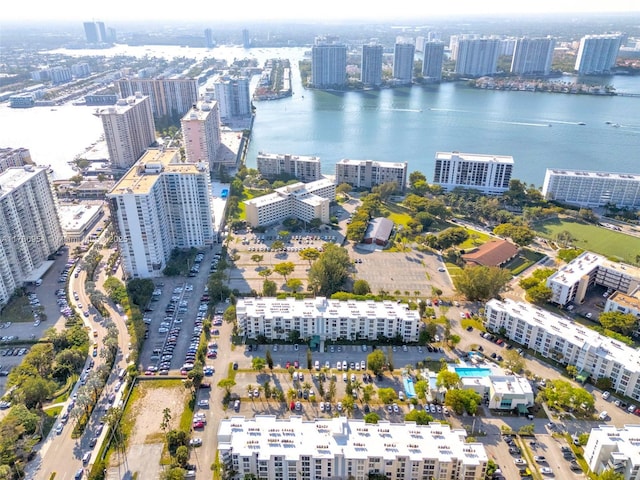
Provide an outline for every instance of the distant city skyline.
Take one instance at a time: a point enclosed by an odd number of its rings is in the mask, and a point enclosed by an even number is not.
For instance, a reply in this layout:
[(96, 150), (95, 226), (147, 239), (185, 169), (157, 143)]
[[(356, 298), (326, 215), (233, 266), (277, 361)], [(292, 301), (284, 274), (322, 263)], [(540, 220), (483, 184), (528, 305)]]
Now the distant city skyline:
[(243, 23), (270, 22), (282, 22), (300, 20), (319, 22), (327, 21), (372, 20), (388, 21), (404, 19), (416, 20), (447, 16), (516, 15), (567, 13), (640, 13), (640, 4), (635, 0), (612, 0), (606, 3), (569, 0), (562, 2), (551, 0), (540, 0), (536, 2), (516, 2), (501, 0), (491, 0), (487, 2), (478, 2), (474, 0), (460, 0), (452, 4), (426, 4), (403, 11), (394, 6), (376, 8), (361, 2), (346, 3), (335, 0), (323, 2), (321, 11), (306, 4), (289, 0), (270, 2), (248, 0), (239, 8), (231, 7), (212, 11), (209, 18), (201, 3), (188, 0), (178, 8), (163, 8), (149, 9), (146, 5), (117, 0), (107, 3), (78, 3), (71, 9), (60, 8), (60, 4), (36, 0), (21, 8), (20, 4), (3, 13), (3, 21), (51, 22), (70, 21), (127, 21), (131, 19), (153, 21), (214, 21), (219, 22), (230, 21)]

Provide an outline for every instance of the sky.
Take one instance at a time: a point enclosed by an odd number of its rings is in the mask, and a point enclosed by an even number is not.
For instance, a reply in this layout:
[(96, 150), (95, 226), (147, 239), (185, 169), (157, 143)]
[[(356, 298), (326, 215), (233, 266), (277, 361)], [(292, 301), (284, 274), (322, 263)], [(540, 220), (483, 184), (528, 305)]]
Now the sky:
[(509, 14), (519, 15), (532, 14), (618, 12), (640, 12), (640, 0), (609, 0), (604, 2), (596, 0), (458, 0), (451, 1), (419, 0), (412, 2), (396, 2), (385, 0), (324, 0), (317, 2), (306, 0), (245, 0), (238, 2), (221, 0), (205, 2), (201, 0), (182, 0), (178, 2), (114, 0), (102, 1), (70, 0), (55, 1), (47, 0), (33, 0), (26, 2), (14, 2), (10, 8), (2, 9), (3, 21), (85, 21), (89, 20), (104, 21), (182, 21), (263, 21), (268, 22), (294, 20), (332, 21), (347, 20), (369, 20), (416, 19), (446, 16)]

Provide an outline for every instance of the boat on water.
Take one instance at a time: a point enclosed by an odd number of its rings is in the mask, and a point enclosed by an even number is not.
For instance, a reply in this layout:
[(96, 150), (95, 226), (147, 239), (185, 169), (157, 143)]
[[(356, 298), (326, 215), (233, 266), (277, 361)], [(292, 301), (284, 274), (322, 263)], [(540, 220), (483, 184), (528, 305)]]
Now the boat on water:
[(620, 126), (620, 124), (616, 123), (615, 123), (611, 125), (613, 126), (611, 127), (619, 128)]
[(580, 126), (585, 125), (587, 124), (584, 122), (578, 122), (578, 125), (582, 125)]

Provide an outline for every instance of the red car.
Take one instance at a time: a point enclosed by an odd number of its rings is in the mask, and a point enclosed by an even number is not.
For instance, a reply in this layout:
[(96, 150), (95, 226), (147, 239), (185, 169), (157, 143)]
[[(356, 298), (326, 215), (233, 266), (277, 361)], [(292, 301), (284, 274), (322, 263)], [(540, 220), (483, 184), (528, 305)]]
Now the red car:
[(285, 367), (287, 370), (291, 365), (292, 364), (288, 361), (287, 360)]
[(195, 429), (203, 429), (205, 425), (204, 422), (200, 421), (196, 421), (192, 423), (192, 428)]
[(299, 367), (299, 363), (296, 359), (296, 361), (294, 361), (294, 368), (298, 369)]

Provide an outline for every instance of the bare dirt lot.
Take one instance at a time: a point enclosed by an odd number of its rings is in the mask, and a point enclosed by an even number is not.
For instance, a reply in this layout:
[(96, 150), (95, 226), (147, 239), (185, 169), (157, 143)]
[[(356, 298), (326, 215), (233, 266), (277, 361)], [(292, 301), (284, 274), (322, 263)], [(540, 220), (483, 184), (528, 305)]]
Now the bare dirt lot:
[(180, 380), (152, 380), (139, 382), (134, 393), (134, 403), (129, 405), (125, 413), (125, 422), (132, 422), (132, 427), (127, 442), (128, 446), (125, 472), (123, 472), (123, 458), (116, 455), (111, 456), (111, 465), (109, 469), (109, 478), (131, 478), (134, 473), (144, 474), (142, 478), (160, 478), (160, 462), (163, 449), (163, 435), (160, 425), (163, 419), (163, 410), (169, 407), (171, 414), (168, 430), (178, 428), (180, 419), (189, 393)]

